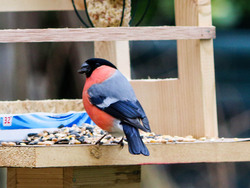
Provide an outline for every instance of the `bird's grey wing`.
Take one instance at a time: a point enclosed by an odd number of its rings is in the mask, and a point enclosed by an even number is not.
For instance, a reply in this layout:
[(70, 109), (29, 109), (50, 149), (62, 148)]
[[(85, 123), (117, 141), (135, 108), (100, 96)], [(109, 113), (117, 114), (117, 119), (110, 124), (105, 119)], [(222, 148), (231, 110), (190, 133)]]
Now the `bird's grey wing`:
[[(136, 127), (145, 131), (150, 131), (149, 123), (144, 111), (136, 97), (131, 85), (123, 75), (117, 70), (116, 73), (106, 80), (100, 84), (95, 84), (89, 88), (88, 93), (89, 94), (91, 103), (100, 109), (104, 111), (114, 117), (132, 126)], [(141, 124), (140, 120), (142, 119), (143, 125)]]

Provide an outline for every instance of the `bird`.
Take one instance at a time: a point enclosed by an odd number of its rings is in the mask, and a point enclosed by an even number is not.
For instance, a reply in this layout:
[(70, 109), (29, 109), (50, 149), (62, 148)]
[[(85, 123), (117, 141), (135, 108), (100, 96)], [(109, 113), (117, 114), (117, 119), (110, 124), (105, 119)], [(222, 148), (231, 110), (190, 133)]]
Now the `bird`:
[(90, 58), (84, 62), (78, 72), (78, 73), (86, 75), (86, 80), (83, 88), (82, 97), (84, 107), (89, 116), (96, 125), (110, 134), (115, 137), (122, 137), (120, 142), (122, 145), (124, 136), (126, 136), (128, 147), (130, 153), (136, 155), (143, 154), (141, 155), (149, 156), (149, 152), (140, 135), (139, 130), (140, 129), (145, 132), (151, 132), (149, 121), (140, 103), (136, 97), (135, 93), (131, 85), (124, 75), (110, 61), (100, 58)]

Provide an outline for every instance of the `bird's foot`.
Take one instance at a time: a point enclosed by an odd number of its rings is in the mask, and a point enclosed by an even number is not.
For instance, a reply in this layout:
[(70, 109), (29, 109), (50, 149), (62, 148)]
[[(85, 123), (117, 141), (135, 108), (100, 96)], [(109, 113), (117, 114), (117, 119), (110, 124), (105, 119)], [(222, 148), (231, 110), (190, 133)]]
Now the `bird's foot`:
[(122, 149), (124, 146), (123, 138), (124, 140), (123, 136), (122, 138), (118, 143)]
[(105, 136), (106, 138), (107, 134), (105, 134), (94, 144), (97, 145), (101, 145), (101, 140), (104, 139)]
[(112, 141), (111, 143), (115, 144), (120, 145), (121, 149), (122, 148), (124, 147), (124, 143), (123, 140), (124, 140), (122, 136), (122, 139), (119, 141)]

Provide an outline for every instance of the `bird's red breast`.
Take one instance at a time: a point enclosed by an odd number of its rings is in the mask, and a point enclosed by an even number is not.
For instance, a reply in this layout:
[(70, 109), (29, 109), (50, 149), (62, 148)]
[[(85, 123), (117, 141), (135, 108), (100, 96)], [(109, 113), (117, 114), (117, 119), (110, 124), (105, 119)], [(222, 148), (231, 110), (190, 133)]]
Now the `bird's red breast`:
[(110, 77), (115, 73), (116, 69), (113, 68), (108, 66), (101, 66), (94, 70), (90, 77), (88, 78), (86, 78), (86, 80), (83, 91), (82, 96), (84, 107), (86, 111), (90, 117), (98, 126), (104, 130), (108, 131), (112, 128), (115, 118), (111, 116), (103, 111), (92, 105), (89, 99), (88, 90), (93, 84), (100, 84), (104, 81), (108, 79)]

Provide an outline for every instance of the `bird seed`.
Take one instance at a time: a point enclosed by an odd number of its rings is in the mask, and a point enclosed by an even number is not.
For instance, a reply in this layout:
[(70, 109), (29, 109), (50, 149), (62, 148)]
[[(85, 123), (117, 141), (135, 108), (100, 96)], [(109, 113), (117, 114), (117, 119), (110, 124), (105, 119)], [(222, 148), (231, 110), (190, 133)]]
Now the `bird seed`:
[[(70, 145), (81, 144), (94, 144), (106, 133), (97, 126), (88, 124), (84, 124), (81, 126), (74, 125), (71, 127), (65, 127), (64, 125), (60, 125), (57, 130), (53, 131), (54, 132), (49, 132), (45, 130), (40, 133), (29, 133), (26, 138), (22, 141), (16, 142), (2, 142), (1, 145), (4, 146), (16, 146), (16, 145), (20, 146), (35, 145), (48, 146), (62, 144)], [(201, 142), (208, 141), (214, 142), (215, 140), (214, 138), (210, 139), (203, 137), (196, 139), (193, 136), (189, 135), (185, 137), (165, 135), (159, 135), (152, 132), (150, 133), (141, 132), (141, 137), (144, 143), (157, 144), (179, 143), (184, 142), (197, 142), (197, 141)], [(116, 138), (111, 135), (108, 135), (99, 143), (105, 145), (118, 144), (121, 138)], [(126, 144), (127, 142), (126, 137), (124, 140)]]

